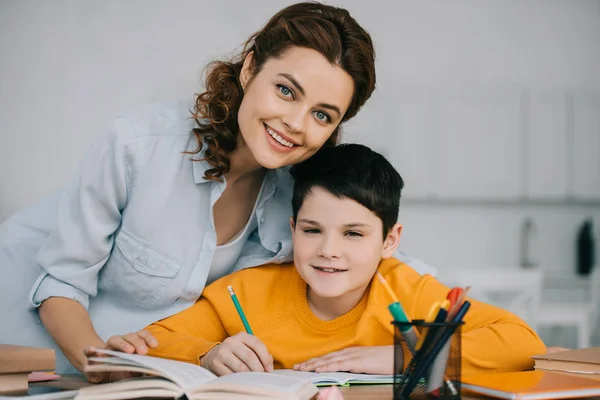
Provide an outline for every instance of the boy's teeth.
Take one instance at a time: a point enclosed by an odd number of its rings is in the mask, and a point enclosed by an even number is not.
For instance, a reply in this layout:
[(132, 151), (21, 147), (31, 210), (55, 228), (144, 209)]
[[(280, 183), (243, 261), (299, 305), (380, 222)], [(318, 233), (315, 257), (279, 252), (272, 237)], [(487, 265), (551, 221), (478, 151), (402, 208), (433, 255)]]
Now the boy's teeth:
[(318, 269), (325, 272), (340, 272), (342, 271), (337, 269), (331, 268), (327, 268), (317, 267), (317, 269)]
[(278, 142), (283, 145), (287, 147), (293, 147), (293, 144), (288, 141), (284, 139), (270, 128), (269, 127), (265, 125), (266, 127), (267, 132)]

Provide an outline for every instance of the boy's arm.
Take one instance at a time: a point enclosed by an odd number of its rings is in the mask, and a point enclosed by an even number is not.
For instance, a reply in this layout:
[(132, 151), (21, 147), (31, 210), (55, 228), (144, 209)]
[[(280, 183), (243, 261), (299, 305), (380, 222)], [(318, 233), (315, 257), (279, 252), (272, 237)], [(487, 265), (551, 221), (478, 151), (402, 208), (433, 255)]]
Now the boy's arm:
[[(521, 319), (508, 311), (468, 298), (471, 306), (465, 317), (462, 329), (462, 375), (481, 373), (524, 370), (533, 368), (532, 356), (538, 354), (545, 353), (546, 349), (542, 341), (535, 332)], [(420, 289), (415, 297), (414, 319), (425, 319), (432, 304), (436, 301), (441, 301), (445, 299), (450, 289), (432, 277), (424, 277)]]
[(181, 312), (152, 324), (145, 328), (158, 340), (158, 347), (149, 350), (148, 355), (173, 359), (200, 365), (200, 358), (210, 350), (228, 337), (224, 325), (212, 303), (202, 296), (194, 305)]

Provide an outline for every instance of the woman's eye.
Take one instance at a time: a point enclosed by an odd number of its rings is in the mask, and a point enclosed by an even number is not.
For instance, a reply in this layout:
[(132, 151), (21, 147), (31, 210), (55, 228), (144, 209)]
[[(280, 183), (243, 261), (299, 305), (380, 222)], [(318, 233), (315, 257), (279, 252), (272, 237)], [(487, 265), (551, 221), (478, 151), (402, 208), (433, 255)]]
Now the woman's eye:
[(326, 113), (322, 111), (315, 111), (314, 114), (317, 119), (321, 121), (326, 123), (330, 123), (331, 121), (331, 117)]
[(284, 85), (278, 84), (277, 86), (281, 94), (285, 97), (290, 97), (290, 95), (293, 99), (293, 91), (288, 87)]

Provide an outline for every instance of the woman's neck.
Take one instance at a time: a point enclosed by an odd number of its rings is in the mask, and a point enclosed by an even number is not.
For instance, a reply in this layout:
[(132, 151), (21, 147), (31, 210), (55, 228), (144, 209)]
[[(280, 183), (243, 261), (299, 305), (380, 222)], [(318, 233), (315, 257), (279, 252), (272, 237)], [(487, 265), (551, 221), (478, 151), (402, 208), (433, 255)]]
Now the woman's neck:
[(229, 185), (233, 185), (238, 181), (248, 178), (264, 176), (265, 170), (255, 159), (250, 150), (243, 140), (240, 139), (236, 148), (233, 152), (229, 154), (230, 166), (230, 171), (224, 175)]

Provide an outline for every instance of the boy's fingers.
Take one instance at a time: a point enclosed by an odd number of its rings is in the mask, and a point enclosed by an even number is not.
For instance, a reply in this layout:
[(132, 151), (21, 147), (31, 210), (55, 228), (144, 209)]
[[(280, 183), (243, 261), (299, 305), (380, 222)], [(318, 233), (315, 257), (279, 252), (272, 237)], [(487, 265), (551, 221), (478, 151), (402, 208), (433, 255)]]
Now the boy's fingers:
[(231, 370), (231, 369), (221, 362), (217, 362), (213, 363), (213, 371), (216, 375), (221, 376), (231, 374), (235, 372)]
[(273, 370), (273, 358), (264, 344), (264, 343), (254, 336), (248, 335), (243, 338), (244, 343), (254, 352), (261, 364), (261, 369), (265, 371), (269, 372)]
[(254, 372), (264, 372), (265, 370), (261, 361), (255, 351), (244, 342), (240, 341), (235, 341), (232, 345), (232, 351), (237, 359), (238, 359), (247, 366), (248, 370)]
[(149, 332), (146, 330), (142, 330), (138, 332), (139, 337), (141, 337), (150, 348), (155, 348), (158, 346), (158, 342), (154, 336)]
[(336, 372), (340, 371), (357, 372), (359, 368), (358, 368), (357, 364), (361, 361), (357, 358), (349, 358), (345, 359), (337, 360), (326, 363), (315, 368), (315, 372)]
[[(231, 351), (223, 352), (220, 358), (221, 363), (234, 373), (241, 372), (251, 372), (249, 371), (257, 372), (256, 365), (260, 365), (260, 364), (254, 355), (254, 366), (251, 361), (244, 360), (239, 353), (243, 351), (238, 348), (232, 348)], [(241, 343), (238, 345), (243, 346)]]

